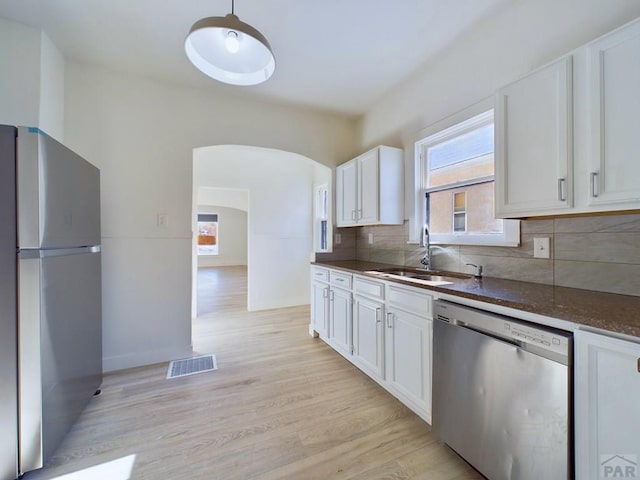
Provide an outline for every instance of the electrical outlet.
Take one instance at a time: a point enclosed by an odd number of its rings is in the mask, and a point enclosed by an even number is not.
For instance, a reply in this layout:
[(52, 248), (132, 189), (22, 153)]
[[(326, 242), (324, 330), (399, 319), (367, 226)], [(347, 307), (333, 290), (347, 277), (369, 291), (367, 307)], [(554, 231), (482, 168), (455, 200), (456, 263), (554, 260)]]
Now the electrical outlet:
[(534, 238), (534, 258), (550, 258), (550, 239), (547, 237), (542, 237), (538, 238)]
[(336, 233), (335, 236), (335, 244), (337, 245), (342, 243), (342, 238), (340, 233)]
[(373, 233), (369, 233), (368, 236), (368, 244), (373, 244)]

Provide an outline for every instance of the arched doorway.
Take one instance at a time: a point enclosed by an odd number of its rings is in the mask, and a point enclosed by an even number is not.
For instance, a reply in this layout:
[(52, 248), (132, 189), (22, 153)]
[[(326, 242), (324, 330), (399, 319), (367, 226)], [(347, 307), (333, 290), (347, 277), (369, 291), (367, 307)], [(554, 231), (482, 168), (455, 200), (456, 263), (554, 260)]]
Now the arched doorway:
[[(309, 262), (314, 251), (313, 197), (315, 188), (319, 185), (331, 185), (331, 169), (302, 155), (278, 150), (250, 146), (220, 145), (194, 149), (193, 162), (193, 219), (195, 232), (199, 205), (205, 193), (212, 190), (241, 191), (247, 192), (247, 269), (248, 273), (247, 306), (249, 310), (260, 310), (305, 304), (309, 302)], [(197, 313), (197, 245), (194, 237), (193, 284), (192, 315)]]

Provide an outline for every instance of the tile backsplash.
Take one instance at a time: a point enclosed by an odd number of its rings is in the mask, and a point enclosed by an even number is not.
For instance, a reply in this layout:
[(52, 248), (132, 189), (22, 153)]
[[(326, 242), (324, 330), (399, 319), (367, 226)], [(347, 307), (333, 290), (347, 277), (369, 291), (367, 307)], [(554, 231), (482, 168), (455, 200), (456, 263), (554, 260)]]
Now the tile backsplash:
[[(445, 245), (433, 245), (431, 249), (432, 268), (436, 269), (473, 273), (473, 268), (466, 263), (483, 264), (485, 276), (640, 296), (640, 214), (629, 214), (531, 220), (522, 220), (521, 225), (521, 243), (519, 247), (492, 247)], [(418, 267), (425, 250), (414, 244), (408, 244), (408, 229), (406, 224), (399, 226), (381, 226), (342, 228), (335, 231), (341, 235), (341, 244), (334, 244), (334, 253), (317, 255), (318, 260), (363, 260)], [(549, 259), (533, 258), (533, 237), (546, 237), (550, 239), (551, 250)]]

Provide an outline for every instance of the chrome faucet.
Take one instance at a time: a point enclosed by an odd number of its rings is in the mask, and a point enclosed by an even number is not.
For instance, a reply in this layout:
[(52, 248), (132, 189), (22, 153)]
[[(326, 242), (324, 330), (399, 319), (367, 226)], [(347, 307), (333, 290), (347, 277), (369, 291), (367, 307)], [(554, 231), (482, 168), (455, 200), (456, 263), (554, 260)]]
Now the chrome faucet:
[(465, 265), (475, 267), (476, 271), (475, 270), (474, 277), (477, 278), (481, 278), (482, 276), (483, 270), (483, 266), (481, 265), (477, 265), (472, 263), (468, 263)]
[(430, 252), (429, 233), (428, 227), (425, 223), (422, 233), (421, 238), (421, 242), (420, 246), (425, 247), (425, 253), (423, 257), (420, 262), (426, 270), (431, 270)]

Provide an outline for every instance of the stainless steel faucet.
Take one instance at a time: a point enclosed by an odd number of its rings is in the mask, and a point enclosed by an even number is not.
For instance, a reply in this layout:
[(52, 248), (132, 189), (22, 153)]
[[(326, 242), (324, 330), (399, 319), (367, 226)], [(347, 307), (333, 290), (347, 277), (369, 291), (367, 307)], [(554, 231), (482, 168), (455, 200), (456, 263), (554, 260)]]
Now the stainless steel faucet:
[(468, 263), (465, 265), (475, 267), (476, 271), (475, 270), (474, 277), (477, 278), (481, 278), (482, 276), (483, 270), (483, 266), (481, 265), (477, 265), (472, 263)]
[(423, 257), (420, 262), (426, 270), (431, 270), (430, 252), (429, 233), (428, 227), (425, 223), (422, 233), (421, 238), (421, 246), (425, 248), (425, 253)]

